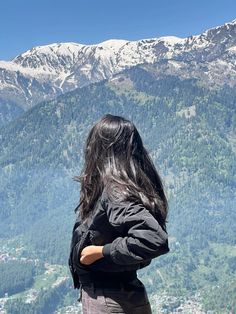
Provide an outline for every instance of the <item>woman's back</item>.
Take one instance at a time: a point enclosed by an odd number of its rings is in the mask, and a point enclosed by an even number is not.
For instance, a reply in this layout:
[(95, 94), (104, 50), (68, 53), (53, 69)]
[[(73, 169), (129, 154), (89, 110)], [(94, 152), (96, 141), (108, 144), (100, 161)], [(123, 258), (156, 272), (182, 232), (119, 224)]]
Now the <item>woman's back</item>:
[(91, 130), (86, 143), (84, 168), (80, 177), (75, 177), (77, 181), (81, 182), (81, 190), (80, 203), (77, 207), (77, 220), (73, 230), (69, 263), (74, 282), (74, 288), (80, 288), (83, 308), (84, 313), (108, 313), (113, 308), (121, 313), (152, 313), (146, 290), (143, 284), (137, 277), (137, 270), (149, 265), (152, 259), (169, 252), (168, 235), (166, 230), (167, 202), (161, 180), (151, 160), (142, 144), (141, 138), (133, 124), (126, 119), (108, 114), (103, 117)]

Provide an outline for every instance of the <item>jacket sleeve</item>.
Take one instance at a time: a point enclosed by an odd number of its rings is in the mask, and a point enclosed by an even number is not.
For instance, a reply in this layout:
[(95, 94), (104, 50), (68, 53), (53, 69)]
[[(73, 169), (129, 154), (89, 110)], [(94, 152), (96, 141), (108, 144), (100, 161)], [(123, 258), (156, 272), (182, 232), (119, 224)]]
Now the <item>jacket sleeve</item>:
[(118, 237), (110, 243), (104, 245), (102, 251), (104, 258), (110, 259), (114, 262), (121, 265), (133, 264), (152, 259), (168, 252), (169, 252), (168, 239), (168, 234), (163, 230), (158, 222), (150, 212), (141, 204), (134, 203), (116, 204), (108, 202), (106, 208), (107, 216), (111, 225), (125, 233), (124, 237)]

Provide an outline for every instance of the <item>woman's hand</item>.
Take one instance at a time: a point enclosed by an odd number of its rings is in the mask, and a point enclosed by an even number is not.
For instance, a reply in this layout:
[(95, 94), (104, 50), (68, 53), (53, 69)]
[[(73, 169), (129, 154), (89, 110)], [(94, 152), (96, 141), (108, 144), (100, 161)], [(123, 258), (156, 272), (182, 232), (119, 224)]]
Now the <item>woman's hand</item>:
[(103, 257), (104, 257), (102, 253), (103, 246), (100, 246), (90, 245), (86, 247), (81, 251), (80, 260), (81, 263), (87, 265), (91, 264), (97, 260)]

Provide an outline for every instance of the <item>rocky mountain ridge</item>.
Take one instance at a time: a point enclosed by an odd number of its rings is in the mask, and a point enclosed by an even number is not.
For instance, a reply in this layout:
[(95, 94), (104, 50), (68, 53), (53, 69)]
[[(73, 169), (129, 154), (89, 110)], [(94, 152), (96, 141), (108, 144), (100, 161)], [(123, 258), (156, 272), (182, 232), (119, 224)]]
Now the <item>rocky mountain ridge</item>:
[(66, 92), (104, 79), (108, 79), (127, 68), (144, 63), (158, 63), (158, 78), (167, 73), (185, 78), (190, 77), (196, 77), (209, 86), (215, 87), (225, 84), (234, 86), (236, 82), (236, 18), (232, 21), (207, 30), (201, 34), (182, 38), (174, 36), (165, 36), (134, 41), (111, 39), (98, 44), (86, 45), (71, 42), (65, 43), (56, 43), (48, 45), (35, 47), (17, 56), (10, 61), (0, 61), (0, 99), (15, 103), (25, 111), (40, 101), (54, 98), (58, 95)]

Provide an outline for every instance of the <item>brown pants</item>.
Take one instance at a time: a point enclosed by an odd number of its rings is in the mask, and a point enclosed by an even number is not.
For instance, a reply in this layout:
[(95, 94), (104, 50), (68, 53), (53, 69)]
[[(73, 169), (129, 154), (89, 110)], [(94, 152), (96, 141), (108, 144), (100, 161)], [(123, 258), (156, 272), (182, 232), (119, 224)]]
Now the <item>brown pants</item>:
[(139, 278), (135, 279), (127, 285), (122, 283), (120, 288), (104, 288), (96, 287), (93, 283), (87, 284), (82, 284), (81, 288), (81, 294), (82, 308), (83, 314), (96, 314), (117, 313), (124, 314), (122, 313), (131, 314), (150, 314), (152, 313), (146, 289), (142, 282), (138, 279)]

